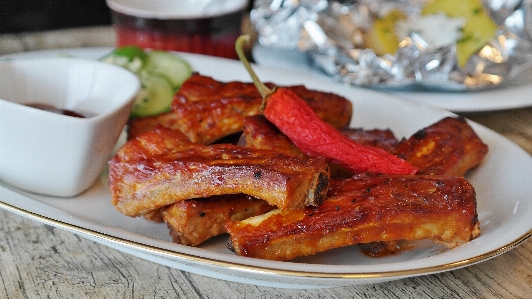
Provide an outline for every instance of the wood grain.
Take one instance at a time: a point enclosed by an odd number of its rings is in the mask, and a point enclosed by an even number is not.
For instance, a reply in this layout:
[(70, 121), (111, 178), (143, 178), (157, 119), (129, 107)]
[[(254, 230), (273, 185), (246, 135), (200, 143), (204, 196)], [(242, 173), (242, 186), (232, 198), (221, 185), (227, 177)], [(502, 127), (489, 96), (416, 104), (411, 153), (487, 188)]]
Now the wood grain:
[(301, 290), (279, 289), (249, 285), (214, 279), (181, 271), (143, 260), (79, 237), (72, 233), (26, 219), (18, 215), (0, 210), (0, 298), (529, 298), (532, 293), (532, 241), (529, 240), (509, 252), (488, 261), (459, 270), (372, 285), (346, 287), (318, 290)]

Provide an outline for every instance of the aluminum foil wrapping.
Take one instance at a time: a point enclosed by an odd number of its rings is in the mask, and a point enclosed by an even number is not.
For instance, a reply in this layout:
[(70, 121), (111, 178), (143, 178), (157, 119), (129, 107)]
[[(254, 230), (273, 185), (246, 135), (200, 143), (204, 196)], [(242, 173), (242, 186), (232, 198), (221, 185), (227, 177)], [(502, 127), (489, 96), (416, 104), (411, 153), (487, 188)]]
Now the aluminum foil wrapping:
[(494, 36), (469, 56), (466, 63), (458, 63), (456, 41), (444, 42), (448, 34), (442, 31), (453, 24), (447, 20), (432, 28), (428, 25), (426, 31), (434, 30), (433, 34), (420, 34), (416, 29), (409, 29), (399, 41), (398, 48), (395, 53), (380, 54), (365, 45), (364, 38), (377, 19), (381, 18), (393, 10), (400, 10), (408, 19), (415, 20), (429, 1), (420, 0), (386, 1), (382, 0), (338, 1), (316, 0), (255, 0), (251, 15), (252, 24), (258, 35), (258, 41), (262, 46), (285, 49), (296, 49), (309, 57), (309, 61), (329, 75), (349, 84), (369, 87), (399, 89), (415, 87), (424, 89), (461, 91), (487, 89), (498, 85), (532, 66), (532, 0), (491, 0), (483, 2), (484, 10), (495, 23)]

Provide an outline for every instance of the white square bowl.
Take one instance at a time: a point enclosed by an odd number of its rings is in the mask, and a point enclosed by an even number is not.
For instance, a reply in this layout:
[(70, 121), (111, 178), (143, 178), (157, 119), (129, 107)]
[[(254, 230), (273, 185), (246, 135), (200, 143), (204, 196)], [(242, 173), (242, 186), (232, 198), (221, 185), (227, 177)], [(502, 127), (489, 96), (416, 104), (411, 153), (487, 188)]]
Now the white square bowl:
[[(50, 58), (0, 61), (0, 180), (13, 186), (30, 192), (61, 197), (72, 197), (82, 192), (92, 185), (106, 164), (131, 112), (132, 105), (140, 88), (139, 80), (133, 73), (116, 66), (92, 60), (56, 57)], [(49, 105), (57, 108), (90, 114), (90, 117), (79, 118), (46, 111), (27, 106), (36, 103)]]

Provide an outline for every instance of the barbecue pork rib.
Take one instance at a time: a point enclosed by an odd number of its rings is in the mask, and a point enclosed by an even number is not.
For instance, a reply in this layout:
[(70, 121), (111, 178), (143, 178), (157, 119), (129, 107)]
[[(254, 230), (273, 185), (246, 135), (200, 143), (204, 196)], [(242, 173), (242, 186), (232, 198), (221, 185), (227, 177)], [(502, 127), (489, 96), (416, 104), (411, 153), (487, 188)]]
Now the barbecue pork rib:
[(457, 176), (461, 176), (465, 175), (467, 171), (479, 165), (488, 151), (488, 147), (478, 136), (463, 117), (447, 117), (427, 127), (418, 131), (409, 138), (400, 142), (392, 153), (406, 160), (414, 166), (420, 169), (419, 174), (425, 174)]
[(331, 249), (355, 244), (385, 241), (427, 239), (453, 247), (469, 241), (480, 234), (477, 218), (475, 192), (472, 186), (462, 177), (415, 175), (410, 176), (361, 174), (345, 180), (331, 181), (327, 200), (318, 207), (309, 207), (299, 210), (282, 211), (277, 209), (262, 215), (235, 222), (229, 221), (226, 226), (230, 236), (228, 247), (238, 255), (273, 260), (291, 260), (297, 257), (311, 255)]
[(127, 139), (131, 140), (141, 135), (146, 132), (150, 131), (156, 127), (160, 125), (174, 130), (180, 131), (179, 124), (177, 120), (177, 116), (174, 112), (170, 111), (171, 112), (162, 113), (157, 115), (141, 117), (133, 118), (128, 121), (127, 128)]
[(171, 237), (175, 243), (192, 246), (196, 246), (213, 237), (221, 234), (226, 233), (225, 223), (229, 220), (236, 221), (263, 214), (275, 208), (266, 202), (266, 201), (243, 194), (228, 195), (212, 196), (208, 198), (200, 199), (192, 199), (177, 202), (161, 209), (163, 218), (169, 228)]
[(328, 165), (323, 158), (304, 158), (282, 154), (269, 150), (251, 149), (229, 144), (204, 145), (192, 143), (181, 138), (182, 134), (161, 126), (126, 143), (109, 162), (109, 184), (112, 197), (112, 202), (119, 211), (128, 216), (136, 217), (181, 200), (207, 197), (216, 195), (244, 193), (264, 200), (280, 209), (295, 209), (310, 205), (319, 205), (324, 200), (328, 187), (330, 173)]
[(390, 153), (392, 153), (399, 143), (398, 139), (397, 139), (392, 131), (388, 129), (373, 129), (351, 128), (346, 127), (339, 129), (340, 133), (352, 140), (357, 142), (357, 143), (378, 148), (382, 149)]
[[(184, 83), (175, 95), (172, 105), (175, 120), (172, 124), (186, 134), (193, 143), (211, 144), (222, 137), (242, 131), (244, 117), (260, 114), (260, 107), (262, 103), (262, 97), (253, 83), (237, 82), (239, 81), (225, 82), (216, 81), (212, 78), (195, 73)], [(294, 91), (307, 102), (320, 118), (336, 127), (343, 127), (349, 125), (352, 115), (352, 103), (345, 98), (335, 94), (307, 89), (303, 86), (289, 86), (288, 88)], [(165, 115), (164, 122), (170, 122)], [(267, 85), (273, 87), (272, 83)]]
[(257, 115), (243, 118), (243, 128), (242, 133), (238, 142), (238, 145), (243, 147), (261, 149), (274, 150), (281, 153), (303, 157), (307, 157), (307, 155), (299, 150), (292, 141), (262, 115)]
[[(262, 116), (258, 115), (245, 118), (243, 131), (238, 145), (252, 148), (271, 149), (282, 153), (302, 156), (306, 156), (294, 146), (294, 144), (273, 125)], [(223, 222), (221, 218), (225, 214), (226, 220), (230, 220), (229, 215), (224, 213), (219, 213), (217, 217), (199, 217), (195, 206), (186, 202), (180, 203), (180, 209), (173, 209), (173, 214), (166, 218), (174, 217), (180, 219), (179, 225), (174, 225), (172, 234), (181, 234), (187, 236), (191, 234), (187, 229), (183, 219), (189, 219), (194, 225), (196, 235), (207, 235), (210, 228)], [(476, 156), (481, 157), (484, 151), (483, 147), (477, 147), (465, 146), (465, 144), (478, 143), (478, 139), (470, 140), (472, 134), (437, 135), (429, 134), (425, 136), (424, 142), (427, 143), (432, 138), (438, 137), (433, 142), (445, 144), (445, 148), (432, 148), (431, 155), (419, 155), (418, 160), (419, 165), (422, 158), (431, 159), (433, 155), (440, 156), (446, 155), (445, 151), (456, 152), (456, 148), (463, 149), (462, 153), (464, 157)], [(351, 139), (363, 144), (378, 147), (393, 153), (399, 142), (391, 131), (376, 129), (366, 130), (358, 128), (343, 128), (339, 130)], [(243, 211), (249, 208), (245, 205), (252, 206), (256, 203), (249, 201), (239, 201), (238, 205), (223, 201), (206, 199), (201, 201), (202, 209), (216, 209), (237, 211), (239, 208)], [(393, 241), (386, 242), (376, 242), (368, 244), (362, 244), (366, 252), (376, 255), (389, 254), (400, 248)], [(446, 127), (451, 127), (451, 131), (455, 132), (458, 130), (452, 128), (460, 127), (460, 131), (469, 131), (467, 124), (460, 119), (444, 119), (431, 125), (424, 130), (431, 132), (436, 128), (443, 132)], [(453, 162), (442, 165), (437, 169), (444, 173), (448, 172), (443, 166), (454, 168), (455, 164), (465, 165), (461, 157), (455, 154)], [(338, 173), (343, 170), (330, 164), (331, 176), (338, 177), (352, 176), (352, 174)], [(419, 136), (415, 135), (408, 139), (409, 145), (419, 140)], [(422, 147), (411, 147), (415, 150), (423, 151)], [(430, 168), (435, 169), (435, 164), (430, 164)], [(417, 156), (411, 151), (409, 156)], [(443, 158), (438, 161), (448, 161)], [(460, 176), (464, 173), (454, 173)], [(470, 164), (471, 168), (477, 164)], [(428, 165), (428, 161), (422, 165)], [(214, 220), (219, 221), (215, 225)]]
[[(210, 238), (226, 232), (225, 224), (228, 220), (237, 221), (265, 213), (275, 208), (260, 200), (252, 200), (247, 196), (239, 194), (230, 196), (215, 196), (203, 199), (179, 201), (163, 209), (163, 217), (169, 228), (174, 242), (186, 245), (196, 246)], [(293, 143), (262, 115), (244, 117), (244, 127), (238, 145), (251, 148), (273, 150), (285, 154), (306, 157)], [(390, 144), (399, 143), (389, 130), (374, 130), (366, 131), (359, 129), (347, 129), (348, 134), (360, 142), (389, 148)]]
[[(339, 128), (339, 132), (351, 139), (361, 144), (376, 147), (401, 157), (420, 169), (419, 174), (425, 174), (459, 176), (465, 175), (467, 171), (478, 166), (484, 158), (488, 151), (488, 147), (478, 136), (463, 117), (446, 117), (418, 131), (407, 139), (398, 140), (390, 129)], [(262, 116), (253, 116), (244, 119), (244, 128), (239, 143), (243, 146), (255, 148), (271, 149), (290, 154), (305, 156), (295, 145), (272, 124)]]
[[(211, 234), (212, 227), (219, 227), (218, 234), (226, 231), (220, 228), (221, 223), (225, 223), (224, 219), (236, 221), (227, 210), (238, 214), (255, 209), (256, 202), (246, 200), (222, 201), (216, 197), (201, 200), (201, 205), (194, 200), (179, 202), (171, 209), (172, 213), (168, 213), (165, 219), (172, 232), (172, 236), (178, 243), (199, 245), (200, 240), (207, 240), (196, 237), (195, 242), (187, 241), (195, 236), (213, 236), (217, 234)], [(273, 125), (262, 116), (258, 115), (245, 118), (243, 131), (238, 145), (252, 148), (271, 149), (282, 153), (300, 156), (306, 156), (295, 147), (292, 142)], [(344, 128), (339, 131), (359, 143), (374, 146), (392, 152), (399, 142), (391, 131), (376, 129), (366, 130), (358, 128)], [(465, 149), (462, 153), (465, 157), (472, 156), (480, 157), (484, 151), (482, 147), (467, 147), (463, 144), (479, 141), (470, 140), (471, 134), (437, 136), (435, 142), (446, 144), (446, 148), (432, 148), (432, 155), (442, 155), (451, 148)], [(361, 244), (367, 253), (378, 256), (392, 253), (400, 247), (392, 241)], [(469, 125), (459, 119), (444, 119), (424, 129), (432, 132), (434, 127), (444, 130), (443, 126), (462, 127)], [(334, 165), (330, 165), (332, 177), (336, 171), (335, 177), (341, 177), (348, 174), (337, 175), (340, 170)], [(207, 213), (212, 217), (201, 217), (199, 210), (205, 210), (220, 211)], [(448, 171), (442, 166), (454, 167), (452, 163), (448, 163), (437, 168), (444, 173)], [(458, 164), (464, 164), (459, 156), (454, 155), (454, 162)], [(187, 229), (186, 221), (189, 221), (194, 228), (193, 230)], [(434, 135), (430, 134), (424, 138), (426, 143)], [(430, 155), (421, 155), (418, 162), (423, 158), (430, 159)], [(175, 235), (181, 236), (184, 241), (176, 240)], [(418, 135), (411, 136), (415, 141), (419, 140)], [(413, 149), (422, 150), (422, 147), (412, 147)], [(459, 131), (468, 131), (466, 127)], [(411, 152), (409, 156), (417, 156)], [(260, 214), (266, 212), (261, 210)], [(409, 139), (410, 144), (414, 143)], [(430, 165), (434, 169), (434, 164)], [(249, 217), (253, 215), (245, 214)]]
[[(163, 208), (162, 217), (167, 224), (174, 242), (186, 245), (196, 246), (210, 238), (226, 232), (225, 224), (228, 220), (237, 221), (262, 214), (275, 208), (262, 200), (241, 194), (216, 196), (202, 199), (195, 199), (180, 201)], [(239, 146), (258, 149), (275, 150), (280, 153), (302, 157), (306, 157), (295, 145), (272, 124), (261, 115), (244, 117), (243, 132), (238, 143)]]
[[(180, 201), (163, 208), (163, 218), (169, 228), (174, 242), (186, 245), (196, 246), (210, 238), (226, 232), (225, 224), (228, 220), (237, 221), (265, 213), (275, 208), (264, 201), (242, 194), (224, 196), (214, 196), (207, 198), (195, 200), (195, 199)], [(272, 124), (260, 115), (244, 117), (243, 132), (238, 143), (239, 146), (258, 149), (275, 150), (280, 153), (302, 157), (307, 157), (295, 145)]]
[[(257, 115), (244, 118), (244, 124), (242, 133), (238, 144), (246, 147), (268, 149), (276, 150), (284, 153), (302, 156), (307, 156), (303, 153), (292, 143), (292, 141), (262, 115)], [(380, 148), (391, 153), (399, 143), (398, 139), (394, 135), (390, 130), (385, 130), (375, 129), (367, 130), (359, 128), (354, 128), (344, 127), (338, 129), (340, 133), (361, 144)]]
[[(238, 144), (245, 147), (275, 150), (282, 153), (306, 157), (307, 155), (299, 150), (292, 141), (262, 115), (244, 117), (244, 126)], [(390, 130), (384, 130), (376, 129), (366, 130), (359, 128), (353, 128), (346, 127), (338, 129), (339, 132), (360, 144), (376, 147), (391, 152), (399, 142)], [(345, 178), (354, 174), (344, 167), (330, 163), (331, 177), (336, 178)]]

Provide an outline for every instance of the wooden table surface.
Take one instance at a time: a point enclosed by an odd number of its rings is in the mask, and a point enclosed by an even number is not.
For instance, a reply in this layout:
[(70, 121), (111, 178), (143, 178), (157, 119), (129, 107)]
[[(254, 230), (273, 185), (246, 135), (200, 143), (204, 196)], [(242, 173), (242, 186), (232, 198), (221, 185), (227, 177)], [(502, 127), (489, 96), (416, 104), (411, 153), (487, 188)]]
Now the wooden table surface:
[[(80, 237), (72, 233), (30, 220), (0, 209), (0, 298), (245, 298), (532, 298), (532, 240), (527, 240), (515, 249), (485, 262), (457, 270), (377, 284), (317, 290), (300, 290), (273, 288), (242, 284), (200, 276), (153, 263), (121, 252)], [(55, 48), (114, 46), (114, 33), (111, 27), (95, 27), (46, 32), (8, 35), (0, 35), (0, 55), (18, 52)], [(467, 113), (463, 115), (505, 136), (532, 154), (532, 108), (476, 113)]]

